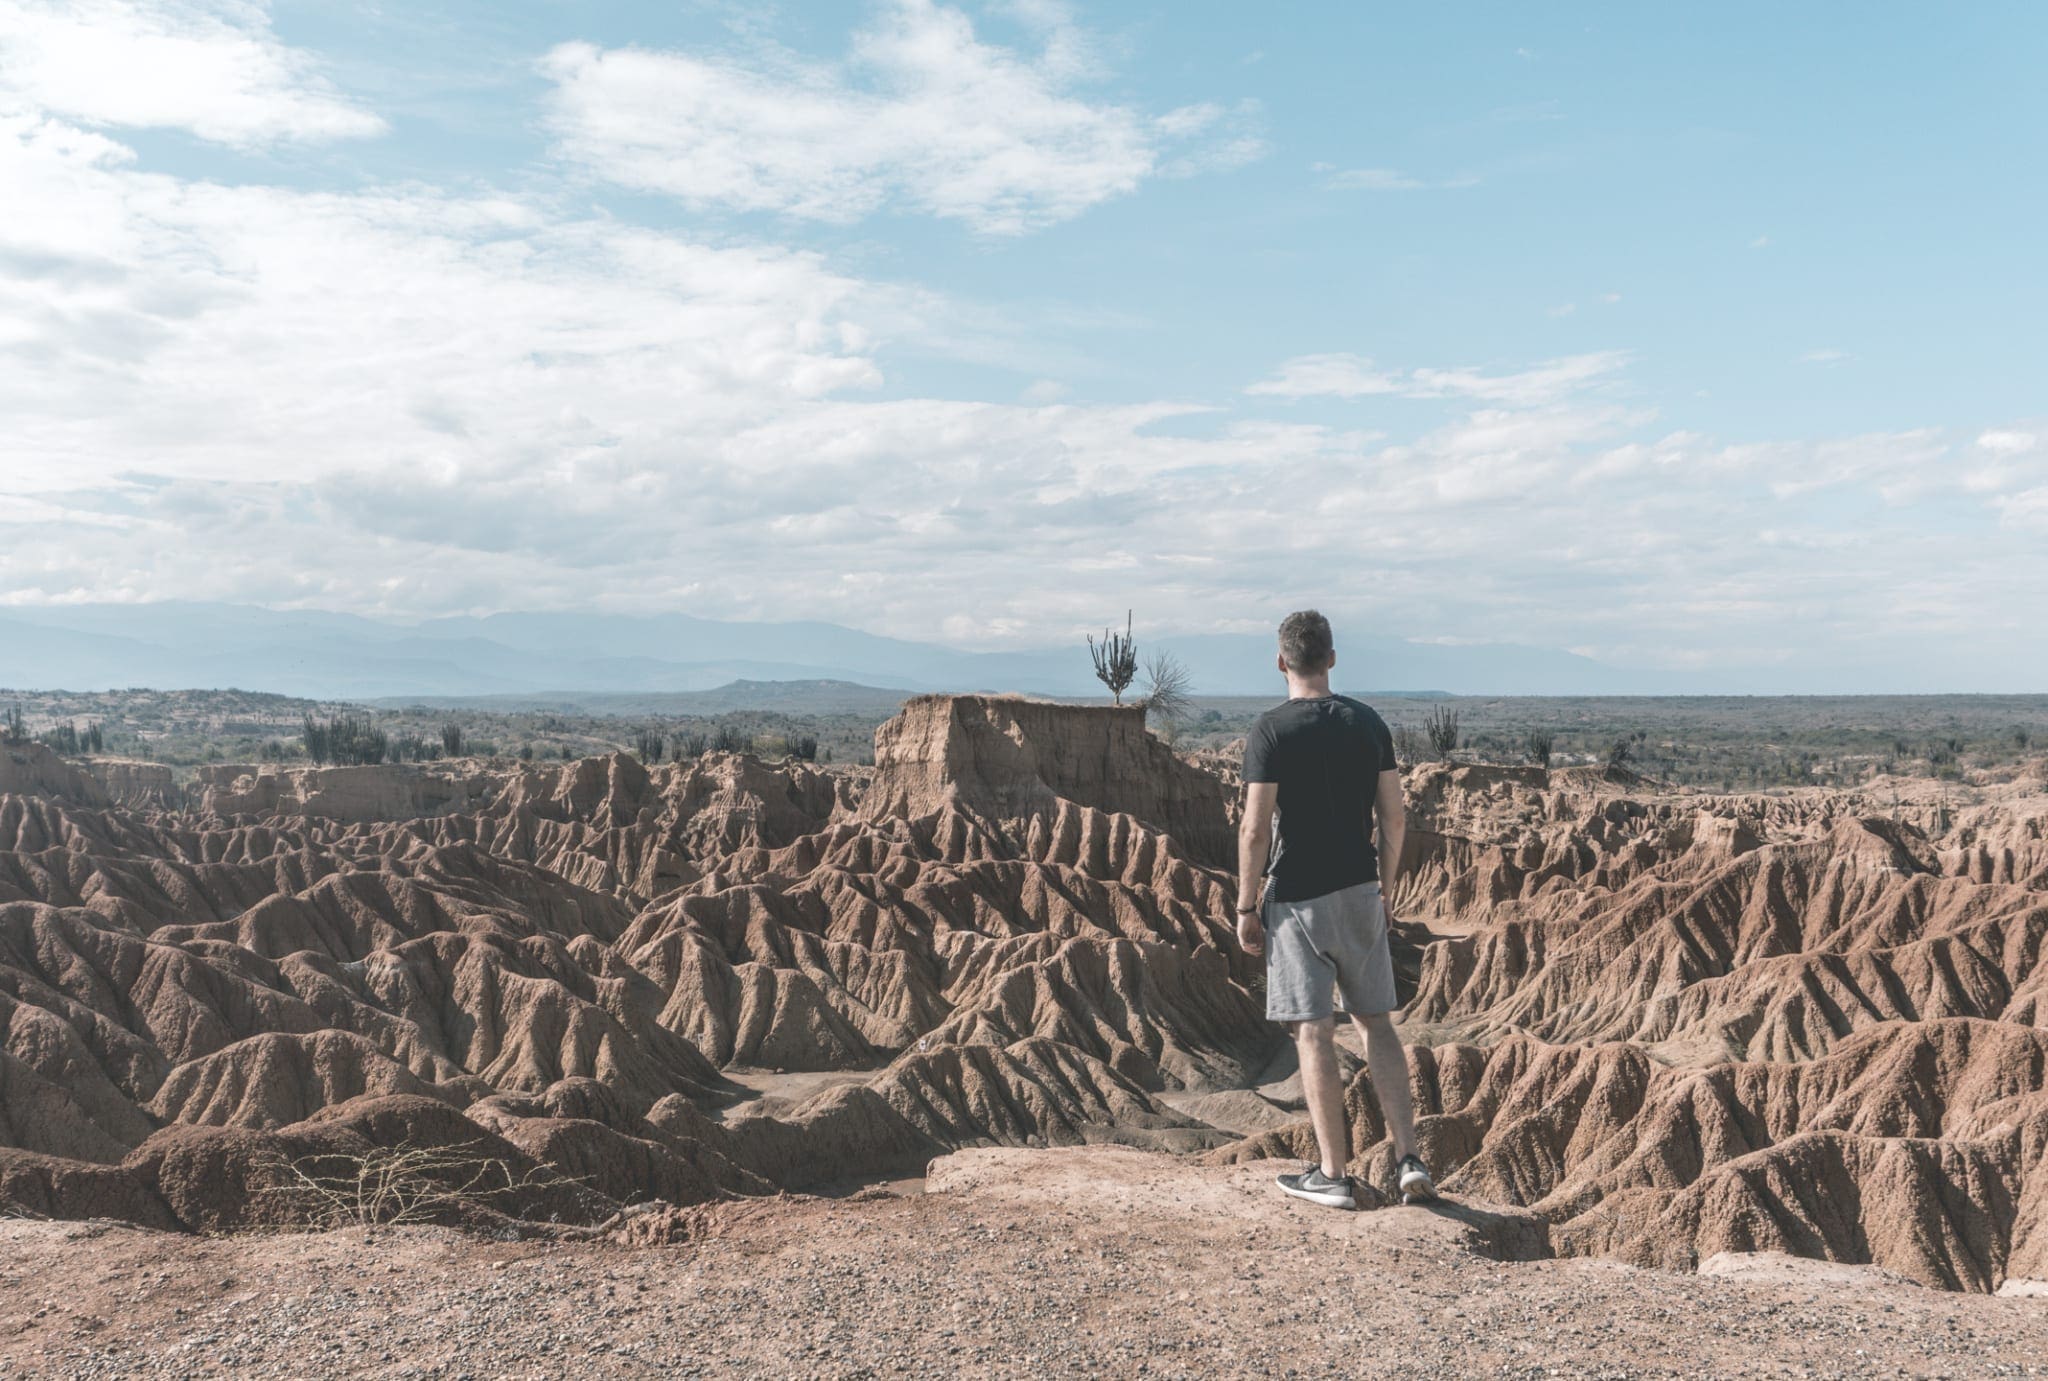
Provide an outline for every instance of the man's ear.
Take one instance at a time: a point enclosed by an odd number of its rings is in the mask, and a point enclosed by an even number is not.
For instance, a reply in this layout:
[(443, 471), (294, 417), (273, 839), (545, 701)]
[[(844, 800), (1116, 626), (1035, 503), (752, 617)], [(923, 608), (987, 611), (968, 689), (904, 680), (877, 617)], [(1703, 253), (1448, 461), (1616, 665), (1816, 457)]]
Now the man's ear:
[(1276, 668), (1285, 676), (1289, 670), (1284, 655), (1276, 654)]
[(1337, 656), (1334, 648), (1330, 655), (1325, 669), (1326, 671), (1333, 670), (1337, 662)]

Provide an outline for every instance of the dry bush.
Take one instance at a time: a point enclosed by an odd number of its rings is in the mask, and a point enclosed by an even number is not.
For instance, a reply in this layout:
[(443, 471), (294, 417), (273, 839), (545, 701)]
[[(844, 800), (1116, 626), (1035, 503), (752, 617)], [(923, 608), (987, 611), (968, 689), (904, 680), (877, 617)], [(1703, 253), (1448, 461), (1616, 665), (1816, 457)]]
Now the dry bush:
[(425, 1146), (404, 1141), (392, 1147), (372, 1146), (360, 1152), (322, 1152), (295, 1159), (276, 1154), (263, 1163), (277, 1181), (259, 1191), (260, 1198), (283, 1207), (289, 1220), (320, 1230), (343, 1227), (445, 1223), (486, 1211), (517, 1217), (510, 1210), (522, 1195), (577, 1183), (552, 1168), (538, 1165), (519, 1173), (507, 1160), (478, 1151), (475, 1143), (453, 1147)]
[(1530, 730), (1525, 737), (1523, 745), (1525, 753), (1531, 761), (1547, 769), (1551, 764), (1554, 752), (1554, 735), (1548, 730)]
[(1156, 717), (1161, 727), (1170, 730), (1187, 721), (1193, 715), (1192, 676), (1186, 665), (1171, 653), (1162, 650), (1153, 653), (1146, 661), (1144, 705), (1150, 717)]

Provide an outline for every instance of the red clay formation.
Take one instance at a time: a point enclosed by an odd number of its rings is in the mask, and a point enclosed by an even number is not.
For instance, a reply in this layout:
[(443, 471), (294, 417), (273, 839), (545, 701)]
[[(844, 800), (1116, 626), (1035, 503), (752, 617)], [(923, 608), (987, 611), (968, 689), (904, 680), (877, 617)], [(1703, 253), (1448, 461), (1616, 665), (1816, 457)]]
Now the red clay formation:
[[(197, 1232), (389, 1219), (652, 1240), (689, 1234), (695, 1205), (904, 1174), (963, 1148), (1116, 1144), (1149, 1150), (1192, 1183), (1235, 1183), (1237, 1163), (1307, 1150), (1283, 1036), (1262, 1020), (1258, 970), (1230, 942), (1231, 773), (1180, 760), (1143, 730), (1143, 712), (937, 695), (914, 700), (877, 734), (877, 768), (831, 770), (725, 754), (649, 769), (624, 754), (549, 767), (213, 768), (191, 789), (130, 765), (97, 778), (34, 747), (0, 748), (0, 1211)], [(1928, 795), (1681, 795), (1620, 773), (1431, 765), (1410, 770), (1410, 859), (1392, 901), (1422, 1142), (1447, 1194), (1473, 1208), (1489, 1256), (1602, 1258), (1689, 1271), (1725, 1253), (1774, 1252), (1865, 1266), (1950, 1291), (2048, 1291), (2048, 800), (2036, 786), (1957, 812)], [(1392, 1167), (1363, 1069), (1349, 1089), (1359, 1172), (1384, 1184)], [(398, 1199), (337, 1209), (334, 1185), (373, 1172), (410, 1177)]]

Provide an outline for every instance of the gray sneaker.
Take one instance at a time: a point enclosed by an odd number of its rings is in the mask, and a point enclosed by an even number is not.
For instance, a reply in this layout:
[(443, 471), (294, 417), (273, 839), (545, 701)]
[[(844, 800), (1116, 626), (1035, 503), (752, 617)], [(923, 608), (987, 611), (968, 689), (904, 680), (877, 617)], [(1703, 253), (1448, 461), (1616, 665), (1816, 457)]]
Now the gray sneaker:
[(1350, 1177), (1333, 1178), (1324, 1174), (1318, 1165), (1308, 1164), (1300, 1174), (1283, 1174), (1276, 1178), (1277, 1185), (1286, 1194), (1324, 1206), (1349, 1210), (1357, 1207)]
[(1412, 1154), (1401, 1158), (1397, 1167), (1398, 1183), (1404, 1202), (1410, 1204), (1433, 1200), (1437, 1197), (1432, 1178), (1420, 1158)]

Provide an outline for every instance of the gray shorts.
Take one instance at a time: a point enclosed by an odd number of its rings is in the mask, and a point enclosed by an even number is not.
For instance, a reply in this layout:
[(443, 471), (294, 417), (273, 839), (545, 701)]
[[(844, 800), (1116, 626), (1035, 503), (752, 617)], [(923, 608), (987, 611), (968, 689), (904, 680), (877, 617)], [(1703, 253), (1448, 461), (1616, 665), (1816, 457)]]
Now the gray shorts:
[(1398, 1006), (1388, 940), (1386, 915), (1378, 882), (1369, 882), (1300, 902), (1269, 901), (1265, 905), (1267, 1019), (1288, 1022), (1319, 1020), (1333, 1015), (1333, 989), (1341, 990), (1346, 1011), (1369, 1016), (1392, 1011)]

